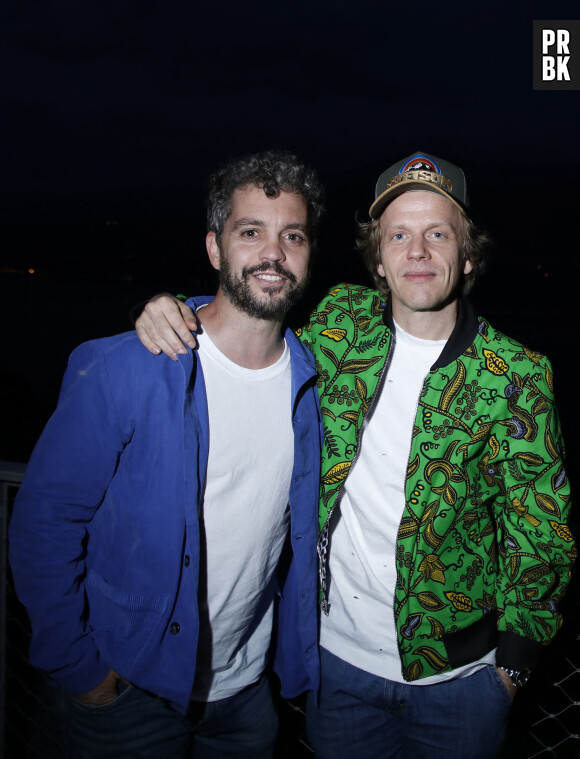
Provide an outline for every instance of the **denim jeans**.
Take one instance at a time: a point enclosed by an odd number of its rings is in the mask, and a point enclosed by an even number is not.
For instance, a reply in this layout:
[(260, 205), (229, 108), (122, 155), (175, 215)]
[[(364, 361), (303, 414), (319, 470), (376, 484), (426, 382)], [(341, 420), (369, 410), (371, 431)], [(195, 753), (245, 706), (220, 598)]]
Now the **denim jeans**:
[(511, 699), (495, 668), (487, 666), (473, 675), (426, 686), (397, 683), (373, 675), (357, 668), (321, 649), (321, 685), (319, 706), (315, 705), (314, 694), (309, 693), (307, 705), (307, 733), (317, 759), (439, 759), (490, 759), (498, 754), (502, 746)]
[(58, 692), (59, 709), (63, 716), (66, 757), (70, 759), (234, 759), (271, 759), (278, 728), (278, 719), (273, 704), (268, 679), (264, 676), (259, 682), (228, 698), (202, 704), (193, 704), (189, 715), (185, 716), (171, 708), (166, 701), (120, 681), (119, 695), (112, 703), (102, 706), (87, 706), (63, 691)]

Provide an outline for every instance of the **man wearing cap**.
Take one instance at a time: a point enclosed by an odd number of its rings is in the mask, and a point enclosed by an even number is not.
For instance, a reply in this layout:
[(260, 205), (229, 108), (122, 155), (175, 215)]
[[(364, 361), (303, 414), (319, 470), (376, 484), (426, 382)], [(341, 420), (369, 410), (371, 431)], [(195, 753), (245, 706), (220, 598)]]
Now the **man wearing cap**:
[[(390, 167), (379, 178), (368, 224), (361, 225), (359, 247), (378, 289), (342, 284), (330, 290), (299, 335), (315, 355), (325, 434), (321, 474), (319, 551), (321, 586), (321, 689), (308, 702), (308, 735), (318, 758), (387, 757), (494, 757), (501, 746), (511, 698), (528, 677), (539, 650), (552, 639), (560, 623), (558, 608), (576, 551), (566, 521), (569, 508), (569, 486), (562, 460), (563, 446), (553, 394), (553, 376), (548, 360), (495, 330), (485, 319), (476, 316), (465, 296), (482, 266), (484, 238), (469, 219), (465, 179), (462, 170), (432, 155), (417, 153)], [(150, 310), (138, 327), (148, 329), (147, 347), (170, 353), (179, 349), (176, 337), (189, 338), (165, 300)], [(167, 322), (158, 314), (162, 303), (168, 315)]]

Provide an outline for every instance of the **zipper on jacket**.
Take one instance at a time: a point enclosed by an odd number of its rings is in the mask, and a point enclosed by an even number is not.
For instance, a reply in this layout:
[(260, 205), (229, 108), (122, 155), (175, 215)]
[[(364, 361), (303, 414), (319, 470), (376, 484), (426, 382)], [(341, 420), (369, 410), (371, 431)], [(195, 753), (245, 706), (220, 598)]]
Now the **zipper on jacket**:
[[(321, 590), (321, 597), (320, 606), (325, 615), (328, 616), (330, 606), (328, 602), (329, 591), (327, 584), (328, 547), (329, 539), (329, 527), (334, 514), (339, 506), (348, 474), (342, 484), (341, 489), (327, 518), (325, 525), (320, 534), (317, 546), (319, 561), (319, 578)], [(387, 354), (370, 407), (363, 419), (355, 453), (349, 473), (359, 457), (363, 434), (375, 409), (378, 398), (382, 391), (386, 375), (391, 362), (396, 340), (396, 331), (387, 326), (391, 334), (391, 338)]]

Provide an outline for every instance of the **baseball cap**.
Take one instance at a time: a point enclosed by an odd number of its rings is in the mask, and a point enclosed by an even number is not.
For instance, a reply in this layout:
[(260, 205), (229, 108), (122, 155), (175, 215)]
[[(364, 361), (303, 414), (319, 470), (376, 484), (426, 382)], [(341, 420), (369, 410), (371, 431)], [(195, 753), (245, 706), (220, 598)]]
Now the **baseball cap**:
[(415, 189), (434, 191), (445, 196), (463, 211), (469, 206), (468, 200), (465, 176), (460, 168), (431, 154), (419, 151), (393, 165), (381, 174), (377, 182), (375, 192), (375, 200), (369, 210), (369, 215), (374, 219), (378, 218), (388, 203), (405, 191)]

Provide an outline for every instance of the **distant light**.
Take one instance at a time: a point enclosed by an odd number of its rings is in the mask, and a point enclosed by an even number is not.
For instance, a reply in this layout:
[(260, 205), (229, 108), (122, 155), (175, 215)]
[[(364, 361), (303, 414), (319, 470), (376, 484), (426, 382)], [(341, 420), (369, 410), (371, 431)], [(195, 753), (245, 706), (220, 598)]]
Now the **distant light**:
[(547, 272), (546, 273), (545, 271), (544, 276), (546, 279), (549, 275), (549, 273)]
[(33, 274), (35, 273), (35, 269), (33, 268), (29, 268), (28, 271), (29, 274)]

